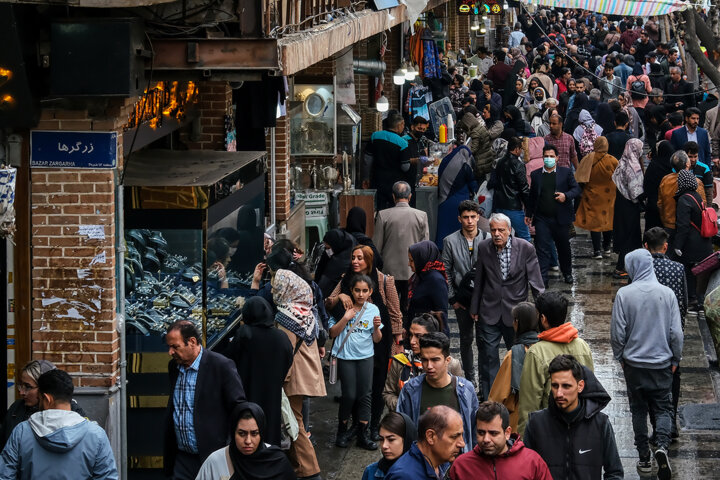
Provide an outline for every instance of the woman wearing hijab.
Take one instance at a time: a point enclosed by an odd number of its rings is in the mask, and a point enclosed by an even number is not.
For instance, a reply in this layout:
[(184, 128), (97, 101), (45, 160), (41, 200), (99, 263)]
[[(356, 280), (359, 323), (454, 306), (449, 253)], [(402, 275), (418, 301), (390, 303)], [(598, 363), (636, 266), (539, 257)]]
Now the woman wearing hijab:
[(632, 137), (626, 144), (624, 152), (612, 177), (617, 189), (614, 210), (613, 226), (614, 250), (618, 255), (614, 277), (618, 279), (628, 278), (624, 263), (625, 255), (635, 249), (642, 247), (641, 230), (640, 226), (641, 200), (643, 193), (643, 165), (642, 161), (643, 149), (643, 141)]
[(364, 245), (368, 246), (373, 250), (374, 258), (374, 264), (377, 269), (382, 269), (383, 265), (382, 258), (371, 238), (367, 236), (366, 232), (367, 216), (365, 210), (361, 207), (356, 206), (349, 209), (347, 217), (345, 231), (354, 237), (358, 245)]
[(615, 128), (614, 121), (615, 115), (611, 107), (608, 103), (600, 103), (597, 108), (596, 115), (596, 120), (597, 124), (601, 127), (606, 134), (613, 131)]
[(541, 86), (532, 89), (527, 99), (526, 120), (532, 123), (534, 117), (540, 115), (544, 110), (547, 97), (545, 89)]
[(384, 405), (382, 395), (393, 345), (399, 345), (402, 340), (403, 322), (399, 299), (393, 276), (385, 275), (374, 266), (372, 250), (368, 246), (358, 245), (351, 251), (351, 263), (349, 268), (328, 298), (326, 303), (335, 318), (342, 318), (347, 310), (352, 308), (352, 294), (349, 280), (355, 275), (368, 275), (373, 282), (375, 287), (369, 301), (378, 307), (383, 325), (384, 334), (380, 342), (375, 344), (371, 401), (370, 437), (374, 441), (378, 440), (378, 427)]
[(255, 403), (247, 402), (236, 406), (233, 416), (234, 433), (229, 445), (214, 452), (205, 460), (195, 480), (217, 480), (221, 479), (238, 480), (295, 480), (297, 477), (287, 456), (279, 447), (267, 443), (266, 434), (266, 417), (261, 407)]
[[(592, 128), (597, 136), (598, 137), (602, 135), (604, 130), (601, 126), (597, 124), (588, 110), (582, 109), (579, 114), (578, 121), (578, 125), (575, 129), (572, 135), (576, 142), (580, 143), (582, 139), (583, 135), (588, 129)], [(591, 152), (585, 152), (585, 156), (586, 155)]]
[(521, 302), (512, 309), (513, 323), (513, 328), (515, 332), (515, 341), (513, 346), (506, 354), (496, 376), (489, 394), (488, 400), (499, 402), (506, 406), (510, 414), (510, 425), (513, 433), (518, 433), (519, 407), (519, 398), (520, 380), (527, 350), (538, 341), (539, 319), (538, 311), (533, 303), (527, 302)]
[(682, 263), (685, 268), (687, 282), (688, 304), (688, 310), (696, 310), (698, 305), (702, 303), (702, 299), (697, 290), (697, 280), (691, 270), (694, 265), (709, 256), (713, 251), (711, 238), (705, 238), (701, 236), (700, 229), (702, 222), (702, 211), (704, 204), (702, 197), (697, 192), (697, 179), (691, 170), (681, 170), (677, 176), (678, 187), (675, 197), (677, 202), (676, 217), (676, 233), (673, 243), (673, 250), (678, 261)]
[(293, 362), (283, 387), (299, 427), (298, 439), (292, 443), (289, 454), (299, 477), (308, 477), (318, 474), (320, 470), (312, 443), (308, 437), (304, 425), (302, 411), (304, 397), (325, 397), (326, 392), (317, 339), (319, 328), (312, 310), (313, 302), (312, 290), (305, 280), (288, 270), (280, 269), (275, 274), (272, 281), (272, 291), (274, 302), (278, 310), (275, 316), (275, 320), (280, 330), (287, 335), (294, 350)]
[(572, 107), (567, 114), (564, 125), (564, 132), (573, 135), (580, 122), (579, 118), (581, 110), (585, 109), (589, 99), (585, 93), (580, 92), (575, 94), (575, 96)]
[(517, 108), (518, 108), (524, 116), (524, 114), (528, 105), (527, 100), (528, 88), (527, 81), (519, 76), (516, 81), (514, 92), (511, 99), (511, 103)]
[(496, 107), (489, 104), (486, 104), (481, 113), (486, 125), (486, 128), (492, 141), (498, 138), (502, 135), (504, 129), (504, 125), (500, 118), (500, 112)]
[(507, 105), (503, 110), (506, 121), (505, 130), (512, 129), (516, 132), (513, 136), (517, 136), (526, 137), (534, 135), (529, 123), (524, 120), (522, 112), (514, 105)]
[(410, 269), (414, 272), (409, 281), (408, 304), (407, 318), (411, 319), (423, 313), (442, 312), (443, 316), (443, 333), (449, 336), (449, 329), (447, 323), (448, 293), (447, 277), (439, 249), (434, 242), (425, 240), (409, 246), (408, 256)]
[(442, 248), (444, 238), (458, 230), (458, 223), (456, 217), (457, 208), (461, 202), (472, 198), (478, 187), (473, 170), (474, 157), (470, 149), (465, 146), (458, 146), (448, 153), (442, 161), (438, 169), (438, 211), (436, 237), (435, 241), (439, 249)]
[(318, 284), (325, 298), (332, 292), (332, 290), (348, 267), (350, 262), (350, 252), (352, 248), (357, 243), (352, 234), (340, 229), (334, 229), (327, 232), (323, 238), (323, 242), (325, 246), (325, 251), (322, 255), (317, 267), (315, 274), (315, 280)]
[(380, 427), (381, 449), (383, 457), (377, 462), (371, 464), (366, 467), (361, 480), (379, 480), (384, 478), (388, 471), (394, 464), (397, 459), (408, 451), (413, 443), (417, 438), (417, 429), (411, 418), (402, 413), (391, 411), (383, 417), (380, 423)]
[(601, 136), (594, 141), (594, 152), (587, 155), (582, 159), (575, 174), (576, 181), (584, 186), (576, 216), (575, 225), (579, 227), (590, 231), (593, 245), (593, 258), (602, 259), (603, 251), (609, 251), (612, 234), (616, 194), (612, 176), (618, 165), (618, 159), (608, 154), (608, 142), (605, 137)]
[(225, 352), (226, 356), (234, 361), (242, 382), (248, 400), (257, 403), (268, 416), (263, 442), (279, 446), (281, 441), (281, 393), (286, 376), (293, 362), (293, 346), (288, 339), (287, 335), (275, 328), (274, 315), (271, 305), (263, 298), (256, 296), (248, 299), (242, 309), (242, 319), (243, 323)]
[(670, 162), (670, 158), (674, 151), (672, 144), (668, 141), (664, 140), (657, 144), (657, 154), (652, 156), (650, 163), (645, 173), (643, 186), (647, 201), (645, 216), (645, 231), (655, 227), (663, 227), (657, 203), (659, 194), (659, 187), (661, 182), (664, 177), (672, 172), (672, 168)]

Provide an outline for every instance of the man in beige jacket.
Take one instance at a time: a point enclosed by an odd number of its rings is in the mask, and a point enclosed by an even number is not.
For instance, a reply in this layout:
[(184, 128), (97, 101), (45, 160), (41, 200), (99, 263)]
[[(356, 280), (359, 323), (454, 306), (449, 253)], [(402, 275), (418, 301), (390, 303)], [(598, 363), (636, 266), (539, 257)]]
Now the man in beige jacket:
[(411, 187), (407, 182), (399, 181), (392, 186), (392, 194), (395, 206), (377, 213), (373, 238), (373, 242), (383, 258), (383, 273), (394, 276), (397, 291), (400, 297), (401, 310), (405, 313), (407, 309), (408, 281), (412, 274), (408, 261), (409, 246), (424, 240), (429, 240), (429, 228), (427, 214), (420, 210), (410, 207)]

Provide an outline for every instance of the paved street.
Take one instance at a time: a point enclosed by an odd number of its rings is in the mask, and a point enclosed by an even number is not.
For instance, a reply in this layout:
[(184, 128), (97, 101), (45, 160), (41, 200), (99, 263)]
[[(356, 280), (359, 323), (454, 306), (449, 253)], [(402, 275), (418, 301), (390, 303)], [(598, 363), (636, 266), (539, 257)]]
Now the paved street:
[[(609, 328), (612, 303), (615, 293), (625, 282), (613, 280), (615, 256), (601, 260), (592, 260), (589, 235), (581, 233), (573, 240), (575, 284), (571, 286), (551, 279), (551, 289), (561, 291), (570, 298), (572, 323), (580, 330), (580, 336), (588, 342), (593, 351), (596, 374), (613, 399), (604, 411), (611, 419), (625, 470), (625, 479), (640, 479), (635, 469), (636, 456), (625, 384), (619, 364), (614, 361), (609, 343)], [(337, 405), (332, 398), (339, 393), (338, 385), (328, 388), (328, 398), (312, 402), (313, 436), (317, 443), (318, 456), (325, 478), (337, 480), (359, 480), (366, 465), (380, 458), (380, 452), (367, 452), (355, 447), (348, 449), (336, 448), (333, 443), (337, 422)], [(676, 480), (720, 478), (720, 421), (714, 423), (716, 430), (696, 430), (685, 428), (680, 420), (680, 439), (671, 445), (670, 456)], [(682, 380), (681, 405), (697, 403), (708, 404), (717, 402), (720, 384), (717, 366), (710, 368), (703, 344), (700, 328), (696, 317), (688, 316), (682, 367)], [(459, 356), (459, 343), (456, 324), (451, 321), (453, 355)]]

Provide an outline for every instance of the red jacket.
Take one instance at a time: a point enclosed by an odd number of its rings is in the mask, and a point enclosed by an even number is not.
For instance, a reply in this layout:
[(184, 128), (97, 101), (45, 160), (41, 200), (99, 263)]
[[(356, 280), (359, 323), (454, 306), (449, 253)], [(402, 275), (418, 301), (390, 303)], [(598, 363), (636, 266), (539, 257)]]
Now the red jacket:
[(473, 450), (459, 456), (453, 463), (449, 473), (450, 480), (483, 479), (546, 480), (553, 480), (546, 464), (536, 452), (524, 446), (523, 442), (519, 440), (517, 434), (512, 434), (511, 439), (512, 445), (506, 453), (495, 457), (484, 455), (479, 445), (475, 446)]

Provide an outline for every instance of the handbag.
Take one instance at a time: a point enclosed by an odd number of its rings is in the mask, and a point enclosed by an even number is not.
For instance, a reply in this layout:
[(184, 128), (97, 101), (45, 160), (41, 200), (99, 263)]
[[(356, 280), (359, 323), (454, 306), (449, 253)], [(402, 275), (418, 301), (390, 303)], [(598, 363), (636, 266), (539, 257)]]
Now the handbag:
[(720, 252), (713, 252), (712, 254), (699, 262), (691, 269), (692, 273), (696, 276), (700, 275), (704, 273), (710, 273), (720, 268)]
[(366, 308), (367, 301), (362, 307), (358, 314), (355, 318), (357, 319), (352, 325), (347, 334), (340, 345), (337, 354), (331, 354), (329, 366), (329, 371), (328, 380), (329, 384), (334, 385), (337, 381), (337, 374), (338, 376), (337, 367), (338, 369), (337, 360), (338, 360), (337, 356), (343, 349), (345, 344), (355, 329), (358, 323), (358, 320), (362, 318)]

